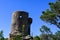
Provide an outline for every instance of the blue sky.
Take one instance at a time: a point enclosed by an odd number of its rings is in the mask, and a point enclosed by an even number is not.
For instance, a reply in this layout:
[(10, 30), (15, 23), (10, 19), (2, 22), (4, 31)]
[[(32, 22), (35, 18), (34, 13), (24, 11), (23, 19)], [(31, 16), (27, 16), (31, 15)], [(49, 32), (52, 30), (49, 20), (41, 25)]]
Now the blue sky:
[(45, 25), (49, 27), (54, 34), (57, 30), (59, 30), (55, 25), (51, 25), (41, 20), (40, 17), (42, 15), (42, 11), (47, 10), (45, 9), (49, 9), (49, 7), (48, 3), (51, 2), (55, 2), (57, 0), (5, 0), (7, 1), (3, 0), (0, 0), (0, 30), (3, 30), (4, 32), (4, 37), (9, 37), (9, 36), (11, 25), (12, 13), (18, 10), (22, 10), (28, 12), (29, 12), (29, 17), (33, 18), (33, 21), (31, 25), (31, 36), (33, 32), (33, 36), (40, 35), (41, 34), (39, 30), (39, 28), (43, 25)]

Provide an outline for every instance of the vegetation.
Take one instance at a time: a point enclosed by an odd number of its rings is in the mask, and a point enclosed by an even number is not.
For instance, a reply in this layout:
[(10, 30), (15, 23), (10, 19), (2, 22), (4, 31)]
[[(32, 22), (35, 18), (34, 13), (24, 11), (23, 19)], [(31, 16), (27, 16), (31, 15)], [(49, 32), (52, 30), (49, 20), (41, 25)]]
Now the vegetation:
[(0, 40), (4, 40), (3, 33), (3, 31), (0, 31)]
[(54, 34), (53, 35), (50, 29), (51, 28), (46, 27), (48, 26), (43, 25), (40, 29), (41, 34), (39, 35), (41, 36), (36, 36), (32, 39), (35, 40), (60, 40), (60, 31), (58, 31)]
[(39, 36), (35, 36), (33, 40), (40, 40)]
[(0, 32), (0, 40), (8, 40), (8, 38), (4, 38), (3, 31), (2, 29)]
[(50, 5), (50, 9), (46, 9), (48, 10), (42, 12), (42, 14), (40, 18), (44, 21), (55, 25), (59, 28), (60, 28), (60, 1), (56, 1), (55, 3), (50, 2), (49, 5)]
[[(46, 22), (57, 26), (57, 28), (59, 28), (60, 30), (60, 0), (57, 0), (57, 1), (53, 3), (54, 2), (51, 2), (49, 3), (50, 7), (50, 9), (48, 9), (45, 11), (43, 11), (41, 17), (40, 15), (40, 19), (41, 19)], [(48, 26), (43, 25), (42, 27), (41, 25), (40, 32), (41, 32), (40, 36), (36, 37), (34, 37), (34, 40), (39, 40), (40, 37), (40, 40), (60, 40), (60, 31), (57, 31), (54, 35), (51, 31), (50, 28), (46, 27)]]

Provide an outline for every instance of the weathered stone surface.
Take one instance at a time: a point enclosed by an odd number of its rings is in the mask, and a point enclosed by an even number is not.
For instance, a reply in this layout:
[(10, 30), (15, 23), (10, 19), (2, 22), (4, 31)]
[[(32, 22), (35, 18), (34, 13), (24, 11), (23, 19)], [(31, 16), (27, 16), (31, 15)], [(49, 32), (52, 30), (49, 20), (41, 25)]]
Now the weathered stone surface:
[(13, 13), (12, 16), (12, 24), (11, 28), (10, 37), (11, 38), (16, 35), (25, 36), (30, 35), (30, 26), (32, 22), (32, 18), (30, 18), (27, 12), (23, 11), (17, 11)]

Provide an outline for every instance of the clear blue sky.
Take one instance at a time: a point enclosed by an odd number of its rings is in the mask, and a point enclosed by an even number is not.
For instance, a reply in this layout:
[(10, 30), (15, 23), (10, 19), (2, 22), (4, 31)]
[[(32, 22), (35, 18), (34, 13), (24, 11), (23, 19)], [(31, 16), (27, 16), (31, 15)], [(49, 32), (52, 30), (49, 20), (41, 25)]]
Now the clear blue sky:
[(12, 14), (14, 11), (21, 10), (29, 12), (29, 17), (33, 18), (33, 21), (31, 27), (31, 36), (33, 32), (33, 36), (39, 35), (40, 33), (39, 28), (43, 25), (45, 25), (49, 27), (54, 34), (57, 30), (59, 30), (56, 26), (48, 24), (43, 21), (39, 18), (41, 16), (42, 12), (43, 11), (47, 9), (49, 9), (49, 7), (48, 3), (51, 2), (55, 2), (57, 0), (0, 0), (0, 30), (3, 30), (4, 32), (4, 37), (9, 37), (9, 36), (11, 25)]

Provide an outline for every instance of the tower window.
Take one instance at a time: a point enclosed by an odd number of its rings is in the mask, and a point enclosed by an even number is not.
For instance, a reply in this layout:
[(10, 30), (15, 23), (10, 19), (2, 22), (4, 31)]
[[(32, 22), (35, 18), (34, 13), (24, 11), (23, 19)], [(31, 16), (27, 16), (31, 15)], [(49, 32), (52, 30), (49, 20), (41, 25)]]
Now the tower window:
[(22, 18), (22, 16), (19, 17)]

